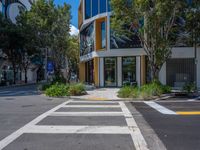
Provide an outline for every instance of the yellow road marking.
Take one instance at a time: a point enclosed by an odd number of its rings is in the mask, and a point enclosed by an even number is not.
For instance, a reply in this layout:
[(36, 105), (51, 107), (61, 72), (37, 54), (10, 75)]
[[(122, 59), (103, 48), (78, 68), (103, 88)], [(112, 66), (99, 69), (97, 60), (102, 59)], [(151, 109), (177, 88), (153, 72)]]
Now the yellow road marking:
[(87, 99), (90, 100), (96, 100), (99, 101), (97, 100), (101, 101), (105, 101), (110, 99), (105, 98), (95, 97), (91, 97)]
[(175, 113), (179, 114), (177, 115), (200, 115), (200, 111), (179, 111)]

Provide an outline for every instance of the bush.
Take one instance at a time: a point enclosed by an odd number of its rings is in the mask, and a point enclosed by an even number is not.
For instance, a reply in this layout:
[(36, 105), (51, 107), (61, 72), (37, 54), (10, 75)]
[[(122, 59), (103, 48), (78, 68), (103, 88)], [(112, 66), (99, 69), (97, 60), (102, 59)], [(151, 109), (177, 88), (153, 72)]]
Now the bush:
[(81, 83), (77, 84), (67, 85), (65, 84), (58, 83), (54, 84), (49, 87), (45, 90), (45, 94), (48, 96), (53, 97), (70, 96), (70, 95), (73, 96), (82, 95), (86, 94), (85, 86), (82, 84)]
[(150, 99), (154, 97), (155, 96), (160, 96), (165, 93), (170, 93), (171, 91), (171, 87), (162, 85), (159, 81), (153, 81), (152, 83), (148, 84), (142, 86), (141, 88), (128, 86), (122, 87), (118, 93), (118, 96), (122, 98), (135, 98), (146, 99)]
[(187, 93), (191, 93), (195, 91), (196, 89), (196, 87), (194, 83), (186, 83), (183, 87), (183, 91), (186, 91)]
[(74, 84), (70, 85), (69, 92), (71, 96), (77, 96), (86, 94), (85, 86), (81, 83), (77, 84)]
[(131, 96), (131, 92), (132, 94), (133, 87), (129, 86), (125, 86), (121, 88), (118, 93), (118, 97), (123, 98), (130, 98)]
[(41, 91), (44, 91), (50, 87), (52, 85), (49, 83), (46, 83), (38, 85), (37, 89)]
[(66, 83), (66, 79), (62, 76), (55, 76), (53, 79), (52, 84), (60, 83), (64, 83), (62, 84)]
[(45, 90), (45, 93), (47, 96), (54, 97), (69, 96), (69, 91), (68, 93), (69, 87), (68, 85), (56, 83), (57, 84), (52, 85), (48, 88)]

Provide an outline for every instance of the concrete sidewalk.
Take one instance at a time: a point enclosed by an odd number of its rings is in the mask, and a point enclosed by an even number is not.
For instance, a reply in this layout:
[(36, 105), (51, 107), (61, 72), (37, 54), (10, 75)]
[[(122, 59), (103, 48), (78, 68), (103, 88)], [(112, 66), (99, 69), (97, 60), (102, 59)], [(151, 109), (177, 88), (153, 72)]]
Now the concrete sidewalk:
[(119, 90), (119, 88), (98, 88), (96, 89), (88, 90), (87, 93), (88, 93), (87, 95), (79, 96), (71, 96), (71, 98), (79, 99), (92, 100), (121, 100), (119, 99), (121, 98), (117, 97), (117, 93)]

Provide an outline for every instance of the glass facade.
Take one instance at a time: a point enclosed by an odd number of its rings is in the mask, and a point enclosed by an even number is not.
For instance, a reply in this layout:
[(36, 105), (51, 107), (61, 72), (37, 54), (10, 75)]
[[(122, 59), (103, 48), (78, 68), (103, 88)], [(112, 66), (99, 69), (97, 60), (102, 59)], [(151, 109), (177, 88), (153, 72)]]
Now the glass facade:
[(94, 36), (95, 38), (94, 33), (94, 23), (92, 23), (89, 25), (84, 29), (80, 32), (80, 54), (81, 56), (86, 55), (89, 53), (92, 53), (90, 52), (94, 51)]
[(99, 4), (98, 6), (98, 0), (92, 0), (92, 17), (97, 15), (98, 13), (98, 8)]
[(85, 0), (85, 19), (88, 19), (100, 13), (104, 13), (105, 12), (110, 11), (110, 0)]
[(106, 47), (106, 24), (107, 23), (103, 22), (101, 24), (101, 49), (105, 49)]
[(100, 0), (100, 13), (102, 13), (106, 12), (106, 0)]
[(105, 79), (104, 77), (105, 82), (105, 86), (109, 87), (113, 87), (117, 86), (117, 58), (113, 57), (109, 58), (105, 58), (104, 61), (104, 75)]
[(138, 30), (138, 26), (136, 24), (132, 23), (123, 26), (122, 29), (123, 32), (119, 31), (119, 30), (114, 28), (113, 26), (112, 28), (112, 22), (113, 20), (111, 16), (110, 24), (111, 22), (110, 35), (110, 48), (113, 49), (118, 49), (135, 48), (141, 48), (141, 43), (139, 37), (137, 35)]
[(91, 16), (91, 0), (85, 0), (85, 19), (89, 19)]
[(86, 76), (86, 81), (89, 85), (90, 84), (94, 83), (94, 64), (93, 60), (89, 60), (91, 61), (86, 62), (85, 66), (86, 64), (85, 69), (86, 67), (86, 71), (85, 72), (86, 74), (85, 78)]
[(123, 85), (134, 85), (136, 82), (136, 57), (123, 57), (122, 60), (122, 81)]

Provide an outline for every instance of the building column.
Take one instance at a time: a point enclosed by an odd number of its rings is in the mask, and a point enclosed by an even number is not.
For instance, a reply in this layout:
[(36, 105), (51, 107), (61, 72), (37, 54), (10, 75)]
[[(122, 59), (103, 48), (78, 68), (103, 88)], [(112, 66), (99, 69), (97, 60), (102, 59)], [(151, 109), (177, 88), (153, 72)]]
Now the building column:
[(146, 66), (145, 59), (145, 55), (142, 55), (141, 58), (141, 85), (147, 84), (146, 83)]
[(85, 68), (85, 64), (86, 63), (83, 62), (79, 63), (79, 78), (80, 82), (85, 82), (85, 70), (86, 72)]
[(104, 58), (99, 58), (99, 77), (100, 87), (104, 87)]
[(117, 57), (117, 78), (118, 82), (117, 83), (118, 87), (121, 87), (122, 85), (122, 57)]
[(95, 57), (94, 60), (94, 82), (95, 86), (99, 86), (99, 58)]
[(198, 47), (197, 50), (197, 60), (196, 64), (197, 62), (196, 71), (196, 78), (197, 84), (197, 88), (200, 89), (200, 47)]
[(164, 85), (166, 85), (166, 79), (167, 81), (166, 76), (166, 70), (167, 72), (166, 67), (166, 62), (165, 62), (162, 67), (159, 73), (159, 81)]
[(141, 84), (141, 58), (142, 57), (138, 56), (136, 58), (136, 78), (137, 84), (140, 88)]

